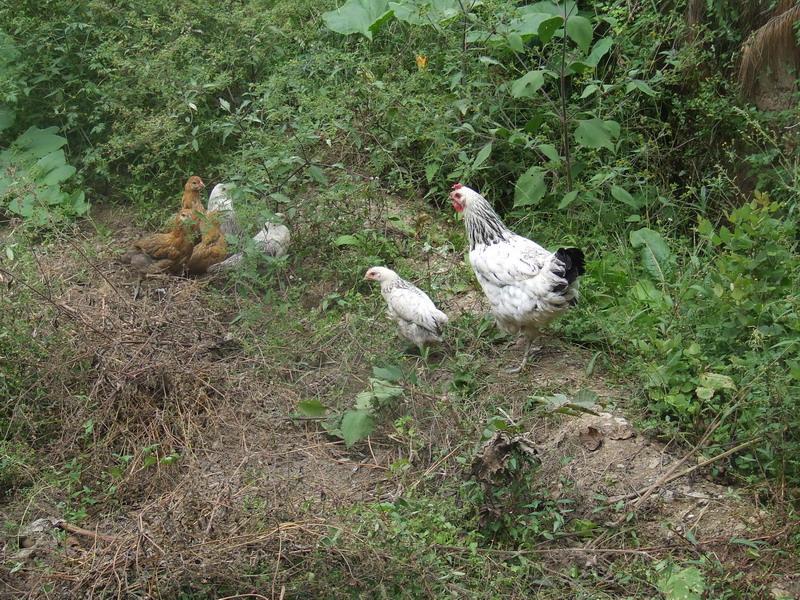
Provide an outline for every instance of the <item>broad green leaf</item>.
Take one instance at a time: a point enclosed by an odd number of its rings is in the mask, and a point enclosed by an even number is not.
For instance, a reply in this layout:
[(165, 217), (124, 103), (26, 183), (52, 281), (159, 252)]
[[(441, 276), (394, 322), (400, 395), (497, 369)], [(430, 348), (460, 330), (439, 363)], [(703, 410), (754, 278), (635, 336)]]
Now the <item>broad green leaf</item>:
[(489, 142), (479, 151), (472, 165), (473, 170), (477, 169), (487, 160), (491, 153), (492, 149), (492, 144), (493, 143)]
[(542, 43), (548, 43), (555, 33), (563, 24), (563, 16), (553, 16), (541, 22), (538, 28), (538, 36)]
[(657, 232), (647, 228), (643, 228), (630, 232), (630, 239), (631, 245), (635, 248), (641, 248), (642, 262), (644, 267), (652, 277), (660, 281), (664, 281), (666, 271), (670, 257), (670, 251), (662, 236)]
[(297, 407), (297, 412), (304, 416), (315, 418), (323, 417), (327, 412), (328, 408), (317, 399), (311, 399), (298, 402)]
[(660, 577), (657, 585), (658, 589), (664, 596), (665, 600), (701, 600), (705, 589), (705, 581), (703, 575), (697, 567), (690, 567), (673, 572), (670, 572)]
[(365, 410), (352, 410), (344, 413), (340, 429), (347, 448), (370, 435), (374, 431), (375, 425), (374, 419), (370, 412)]
[(545, 169), (538, 166), (533, 166), (526, 171), (519, 179), (515, 187), (514, 208), (534, 205), (541, 201), (546, 192)]
[(578, 196), (578, 192), (576, 189), (565, 194), (557, 208), (560, 210), (566, 208), (571, 205)]
[(512, 82), (511, 87), (511, 95), (516, 98), (529, 97), (533, 97), (536, 92), (544, 85), (544, 72), (540, 70), (530, 71), (520, 78)]
[(345, 4), (335, 10), (323, 13), (322, 18), (328, 28), (335, 32), (345, 35), (356, 34), (364, 35), (367, 39), (372, 40), (374, 32), (394, 14), (389, 8), (387, 0), (348, 0)]
[(586, 86), (581, 94), (580, 99), (584, 99), (590, 96), (596, 92), (600, 87), (596, 84), (590, 84)]
[(726, 389), (735, 390), (736, 386), (732, 378), (726, 375), (711, 372), (700, 375), (699, 379), (699, 383), (701, 386), (715, 390)]
[(398, 366), (389, 366), (387, 367), (373, 367), (373, 376), (376, 378), (391, 382), (401, 381), (404, 377), (403, 371)]
[(597, 41), (594, 45), (591, 52), (584, 62), (594, 67), (598, 65), (600, 60), (605, 56), (613, 45), (613, 38), (609, 37), (605, 37)]
[(551, 161), (557, 163), (561, 161), (562, 157), (556, 149), (552, 144), (540, 144), (536, 147)]
[(545, 12), (530, 12), (511, 22), (508, 26), (508, 33), (523, 36), (538, 36), (541, 24), (553, 18), (553, 15)]
[(628, 192), (623, 188), (616, 185), (611, 185), (611, 194), (615, 199), (619, 201), (635, 210), (640, 209), (640, 203)]
[(593, 35), (593, 28), (590, 20), (584, 17), (575, 15), (569, 17), (566, 23), (566, 31), (568, 36), (578, 45), (582, 52), (587, 52), (591, 43)]
[(576, 142), (581, 146), (588, 148), (607, 148), (613, 151), (614, 147), (612, 139), (618, 137), (619, 133), (619, 125), (612, 121), (605, 121), (595, 118), (587, 120), (579, 120), (575, 135)]
[(415, 25), (425, 25), (434, 26), (458, 16), (462, 12), (458, 0), (403, 0), (403, 2), (389, 2), (389, 6), (398, 20)]
[(506, 41), (510, 49), (518, 53), (522, 53), (524, 50), (524, 42), (521, 36), (517, 33), (512, 33), (507, 36)]
[(341, 235), (334, 240), (334, 244), (339, 247), (344, 246), (357, 246), (361, 245), (361, 241), (357, 237), (353, 235)]
[(41, 158), (57, 150), (66, 144), (66, 138), (56, 135), (57, 127), (52, 127), (45, 129), (40, 129), (34, 126), (25, 131), (14, 143), (15, 147), (24, 153), (34, 158)]
[(76, 168), (70, 165), (64, 164), (50, 171), (40, 182), (45, 185), (53, 186), (65, 181), (74, 175), (76, 171)]

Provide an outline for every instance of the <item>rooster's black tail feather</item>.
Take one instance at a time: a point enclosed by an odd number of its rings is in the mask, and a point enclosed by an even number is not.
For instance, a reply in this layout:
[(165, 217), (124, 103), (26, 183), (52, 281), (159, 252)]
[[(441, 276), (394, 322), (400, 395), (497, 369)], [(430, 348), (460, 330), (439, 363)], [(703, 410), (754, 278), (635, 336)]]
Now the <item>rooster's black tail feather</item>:
[(555, 257), (565, 265), (564, 278), (570, 284), (574, 282), (577, 277), (585, 273), (585, 264), (583, 252), (577, 248), (560, 248), (555, 252)]

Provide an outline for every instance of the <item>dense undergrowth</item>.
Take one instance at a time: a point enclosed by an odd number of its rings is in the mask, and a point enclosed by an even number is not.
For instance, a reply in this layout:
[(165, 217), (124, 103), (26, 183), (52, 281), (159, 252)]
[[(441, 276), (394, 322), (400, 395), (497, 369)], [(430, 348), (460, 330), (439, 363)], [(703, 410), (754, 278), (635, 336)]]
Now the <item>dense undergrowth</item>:
[[(465, 246), (461, 235), (438, 225), (451, 218), (444, 199), (452, 182), (463, 181), (491, 198), (514, 229), (547, 245), (572, 244), (585, 248), (589, 260), (581, 307), (557, 326), (564, 335), (635, 386), (637, 411), (653, 434), (694, 444), (705, 437), (709, 455), (749, 442), (717, 475), (773, 490), (773, 499), (795, 498), (800, 482), (800, 259), (797, 252), (798, 176), (791, 112), (762, 112), (739, 98), (734, 76), (738, 47), (754, 25), (734, 3), (689, 28), (683, 2), (654, 5), (616, 1), (520, 5), (508, 2), (410, 2), (360, 14), (364, 4), (351, 0), (349, 18), (322, 17), (336, 4), (312, 2), (128, 2), (47, 0), (0, 7), (0, 209), (7, 218), (24, 218), (7, 247), (0, 275), (34, 273), (35, 261), (26, 244), (43, 241), (96, 204), (134, 204), (143, 224), (157, 225), (171, 212), (182, 182), (189, 174), (239, 183), (245, 214), (287, 213), (317, 233), (292, 253), (301, 276), (337, 282), (323, 300), (323, 322), (358, 302), (363, 269), (375, 263), (393, 264), (415, 254), (415, 246), (397, 242), (382, 229), (359, 230), (360, 219), (394, 201), (442, 211), (440, 217), (410, 226), (418, 250)], [(37, 369), (59, 339), (41, 340), (20, 314), (37, 298), (20, 286), (0, 296), (0, 391), (3, 395), (0, 482), (15, 488), (34, 481), (32, 453), (51, 429), (16, 418), (20, 404), (35, 405), (42, 391), (36, 385)], [(431, 560), (430, 572), (476, 568), (466, 557), (455, 566), (425, 548), (432, 534), (439, 546), (482, 544), (487, 531), (470, 540), (449, 530), (451, 513), (460, 531), (475, 518), (460, 504), (461, 516), (443, 499), (415, 499), (411, 505), (378, 507), (368, 521), (409, 551), (398, 561)], [(255, 271), (246, 271), (237, 284), (238, 293), (253, 300), (266, 292)], [(498, 590), (514, 590), (516, 573), (532, 573), (522, 556), (515, 558)], [(506, 530), (506, 543), (525, 546), (524, 526)], [(408, 579), (380, 582), (392, 598)], [(549, 528), (560, 509), (540, 506)], [(306, 258), (313, 258), (316, 271), (302, 272)], [(662, 581), (666, 575), (652, 572), (641, 580)], [(469, 285), (468, 275), (443, 291)], [(435, 515), (418, 524), (418, 510)], [(320, 255), (331, 263), (319, 272)], [(467, 388), (475, 374), (464, 370)]]

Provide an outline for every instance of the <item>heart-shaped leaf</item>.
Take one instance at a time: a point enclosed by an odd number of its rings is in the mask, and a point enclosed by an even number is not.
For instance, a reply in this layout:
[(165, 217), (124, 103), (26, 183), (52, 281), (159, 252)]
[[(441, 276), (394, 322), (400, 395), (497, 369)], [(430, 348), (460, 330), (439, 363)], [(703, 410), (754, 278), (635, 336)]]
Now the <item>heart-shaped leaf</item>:
[(368, 410), (351, 410), (344, 413), (340, 428), (345, 443), (348, 448), (354, 444), (370, 435), (374, 431), (375, 425), (374, 419)]
[(545, 178), (546, 170), (538, 166), (533, 166), (526, 171), (519, 179), (515, 187), (514, 208), (528, 206), (538, 204), (545, 195), (547, 188)]
[(370, 40), (374, 39), (373, 34), (394, 14), (389, 7), (387, 0), (348, 0), (345, 4), (335, 10), (323, 13), (322, 18), (328, 28), (335, 32), (345, 35), (358, 33)]
[(535, 71), (530, 71), (520, 78), (512, 82), (511, 87), (511, 95), (516, 98), (528, 97), (533, 97), (536, 92), (544, 85), (544, 71), (537, 70)]
[(578, 45), (582, 52), (586, 53), (591, 43), (593, 35), (593, 28), (590, 20), (584, 17), (575, 15), (568, 18), (566, 25), (566, 31), (568, 36)]

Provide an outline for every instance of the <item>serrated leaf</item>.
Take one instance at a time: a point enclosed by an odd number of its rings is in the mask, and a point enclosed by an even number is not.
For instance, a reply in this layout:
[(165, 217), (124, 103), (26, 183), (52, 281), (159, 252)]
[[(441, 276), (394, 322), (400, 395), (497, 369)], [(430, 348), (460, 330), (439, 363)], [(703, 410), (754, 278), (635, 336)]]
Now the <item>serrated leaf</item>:
[(349, 448), (354, 444), (370, 435), (374, 431), (375, 425), (373, 416), (366, 410), (352, 410), (344, 413), (340, 427), (341, 433), (347, 447)]
[(432, 183), (431, 182), (435, 176), (439, 172), (441, 165), (437, 163), (428, 163), (425, 168), (426, 179), (428, 183)]
[(544, 71), (540, 70), (535, 70), (527, 73), (520, 78), (512, 82), (510, 90), (512, 96), (516, 98), (533, 97), (538, 90), (544, 85)]
[(579, 120), (575, 133), (576, 142), (583, 147), (595, 149), (602, 148), (607, 148), (613, 151), (614, 147), (612, 139), (618, 137), (619, 133), (619, 124), (612, 121), (605, 121), (596, 118), (585, 120)]
[(317, 399), (311, 399), (298, 402), (297, 407), (297, 412), (301, 415), (314, 418), (323, 417), (327, 412), (328, 408)]
[(321, 168), (315, 165), (310, 165), (308, 170), (311, 177), (313, 179), (318, 183), (324, 185), (328, 185), (328, 180)]
[(475, 170), (479, 168), (488, 158), (492, 151), (492, 144), (493, 143), (489, 142), (479, 151), (472, 165), (472, 169)]
[(670, 256), (670, 250), (663, 238), (659, 233), (648, 228), (643, 228), (630, 232), (630, 243), (635, 248), (641, 248), (641, 254), (643, 266), (651, 276), (658, 280), (663, 282), (665, 278), (665, 274)]
[(566, 34), (578, 45), (582, 52), (587, 52), (591, 44), (593, 33), (593, 28), (590, 20), (584, 17), (575, 15), (568, 18), (566, 25)]
[(666, 600), (701, 600), (705, 587), (705, 581), (703, 576), (697, 567), (689, 567), (677, 571), (668, 573), (659, 578), (657, 586), (659, 590), (664, 596)]
[(544, 197), (547, 188), (545, 178), (546, 173), (545, 169), (537, 166), (533, 166), (526, 171), (518, 180), (515, 187), (514, 204), (515, 208), (537, 204)]
[(328, 28), (337, 33), (345, 35), (360, 34), (372, 41), (374, 32), (393, 15), (393, 11), (389, 8), (387, 0), (348, 0), (345, 4), (335, 10), (323, 13), (322, 18)]
[(373, 376), (376, 378), (391, 382), (401, 381), (404, 377), (403, 371), (398, 366), (389, 366), (387, 367), (373, 367)]

